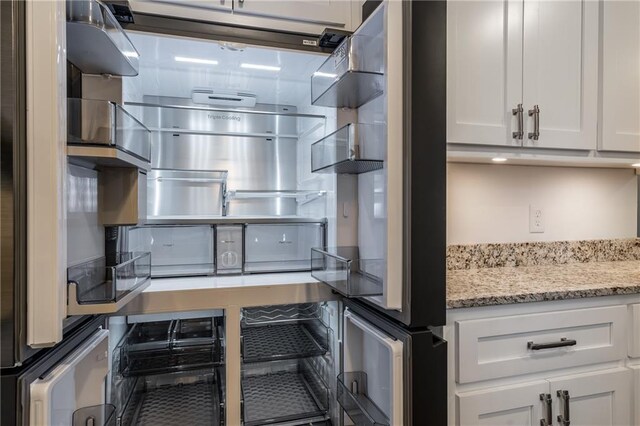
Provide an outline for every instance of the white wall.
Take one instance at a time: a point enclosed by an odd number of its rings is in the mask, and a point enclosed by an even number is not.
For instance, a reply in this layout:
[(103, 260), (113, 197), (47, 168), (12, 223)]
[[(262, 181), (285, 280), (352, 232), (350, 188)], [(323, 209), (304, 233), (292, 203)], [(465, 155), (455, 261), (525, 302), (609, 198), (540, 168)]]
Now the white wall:
[[(637, 178), (631, 169), (598, 169), (449, 163), (448, 168), (447, 197), (447, 234), (448, 244), (459, 244), (503, 242), (550, 241), (566, 240), (627, 238), (636, 236), (637, 220)], [(529, 207), (531, 203), (543, 209), (545, 233), (529, 233)]]

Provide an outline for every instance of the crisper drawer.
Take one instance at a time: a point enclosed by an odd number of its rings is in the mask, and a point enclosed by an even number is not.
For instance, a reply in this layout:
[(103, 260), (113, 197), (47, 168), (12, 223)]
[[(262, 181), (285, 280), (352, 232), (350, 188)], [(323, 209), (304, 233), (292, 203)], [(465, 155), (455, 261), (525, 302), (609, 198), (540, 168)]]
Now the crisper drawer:
[(214, 271), (214, 253), (213, 228), (207, 225), (202, 226), (169, 226), (147, 227), (151, 244), (151, 277), (187, 276), (192, 275), (212, 275)]
[(299, 271), (311, 270), (311, 248), (324, 247), (324, 223), (301, 223), (300, 224), (254, 225), (246, 225), (245, 234), (245, 263), (244, 268), (245, 272)]
[(458, 342), (457, 349), (457, 383), (464, 383), (582, 365), (618, 360), (626, 357), (626, 329), (627, 307), (616, 306), (552, 312), (463, 321), (456, 322)]

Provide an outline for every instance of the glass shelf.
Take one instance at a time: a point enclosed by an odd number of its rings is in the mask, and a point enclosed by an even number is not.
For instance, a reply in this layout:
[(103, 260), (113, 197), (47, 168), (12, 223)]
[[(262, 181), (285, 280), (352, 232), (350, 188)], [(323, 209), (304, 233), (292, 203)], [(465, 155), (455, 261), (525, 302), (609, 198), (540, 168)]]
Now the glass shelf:
[(278, 190), (274, 191), (262, 190), (257, 191), (245, 190), (232, 190), (226, 192), (225, 197), (226, 202), (239, 199), (281, 198), (294, 198), (299, 204), (303, 205), (315, 200), (326, 195), (326, 190)]
[(139, 55), (133, 44), (107, 6), (96, 0), (75, 0), (67, 2), (67, 22), (66, 26), (67, 38), (67, 59), (84, 73), (91, 74), (107, 74), (123, 76), (138, 76), (139, 64)]
[(151, 257), (149, 252), (141, 253), (123, 253), (118, 256), (118, 264), (108, 267), (104, 257), (72, 267), (67, 269), (68, 287), (68, 315), (76, 315), (106, 313), (113, 313), (117, 311), (129, 302), (150, 284), (151, 264)]
[(381, 410), (367, 396), (367, 374), (358, 370), (357, 372), (348, 372), (342, 373), (338, 376), (337, 399), (342, 408), (355, 424), (360, 425), (390, 425), (389, 420)]
[[(109, 101), (74, 98), (67, 98), (68, 130), (67, 143), (71, 145), (94, 148), (90, 155), (100, 157), (100, 148), (114, 148), (149, 163), (150, 157), (150, 131), (146, 127), (119, 105)], [(76, 151), (70, 150), (68, 154), (88, 157), (89, 154), (83, 155), (81, 150)], [(105, 157), (114, 156), (104, 152)]]
[(380, 169), (383, 167), (385, 145), (384, 141), (386, 134), (384, 125), (354, 124), (350, 123), (311, 145), (311, 172), (319, 173), (358, 174)]
[(340, 108), (357, 108), (381, 95), (384, 91), (384, 40), (381, 32), (381, 36), (355, 35), (346, 39), (311, 77), (312, 105)]
[(383, 285), (382, 280), (379, 276), (384, 269), (384, 261), (380, 259), (359, 259), (359, 247), (338, 247), (325, 250), (312, 248), (312, 276), (330, 286), (343, 295), (349, 297), (377, 296), (383, 294)]
[(298, 113), (296, 106), (263, 104), (258, 104), (253, 108), (219, 108), (193, 103), (191, 98), (144, 96), (145, 102), (126, 102), (127, 106), (135, 107), (139, 112), (138, 116), (143, 117), (146, 125), (154, 131), (163, 134), (187, 134), (207, 136), (218, 136), (264, 138), (266, 142), (280, 138), (289, 138), (296, 139), (303, 135), (314, 131), (325, 124), (327, 117), (323, 115)]

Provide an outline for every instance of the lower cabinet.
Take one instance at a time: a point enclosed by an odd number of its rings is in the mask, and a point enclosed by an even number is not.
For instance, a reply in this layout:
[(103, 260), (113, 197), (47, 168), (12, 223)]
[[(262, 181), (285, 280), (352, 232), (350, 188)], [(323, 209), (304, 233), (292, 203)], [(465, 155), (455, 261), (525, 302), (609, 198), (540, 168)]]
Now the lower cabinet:
[(564, 376), (529, 382), (519, 385), (494, 387), (481, 390), (456, 394), (459, 416), (458, 425), (536, 425), (569, 424), (573, 426), (590, 425), (606, 426), (611, 425), (632, 425), (632, 404), (633, 392), (632, 385), (633, 371), (626, 368), (612, 369)]
[(543, 379), (539, 381), (530, 382), (514, 386), (495, 387), (473, 392), (459, 393), (456, 396), (459, 414), (458, 419), (458, 424), (467, 426), (484, 425), (498, 426), (507, 425), (536, 426), (541, 424), (540, 420), (544, 418), (542, 401), (540, 401), (540, 396), (549, 393), (549, 383)]

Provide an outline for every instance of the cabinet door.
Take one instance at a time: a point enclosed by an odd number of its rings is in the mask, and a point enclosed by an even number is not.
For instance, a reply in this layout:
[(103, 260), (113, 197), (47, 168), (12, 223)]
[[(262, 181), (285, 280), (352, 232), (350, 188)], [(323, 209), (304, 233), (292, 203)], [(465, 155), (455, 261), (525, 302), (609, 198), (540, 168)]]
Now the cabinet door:
[(234, 13), (251, 15), (298, 21), (317, 23), (332, 27), (343, 28), (350, 24), (351, 18), (351, 6), (350, 1), (337, 0), (239, 0), (234, 0)]
[(504, 425), (538, 426), (542, 419), (546, 419), (546, 410), (540, 396), (549, 393), (548, 383), (544, 381), (536, 381), (514, 386), (495, 387), (477, 391), (456, 394), (459, 415), (457, 425), (461, 426), (470, 425), (476, 426), (483, 425), (499, 426)]
[[(553, 411), (556, 416), (562, 416), (566, 420), (570, 421), (572, 426), (593, 425), (603, 426), (618, 425), (631, 425), (631, 415), (632, 389), (631, 383), (632, 375), (631, 370), (623, 368), (568, 376), (549, 380), (551, 392), (554, 398), (554, 404)], [(558, 396), (558, 392), (568, 392), (568, 401)], [(567, 403), (569, 414), (567, 419)]]
[[(523, 102), (525, 110), (525, 123), (524, 146), (533, 147), (594, 150), (597, 146), (598, 34), (598, 3), (590, 0), (568, 1), (526, 0), (524, 6)], [(534, 108), (534, 104), (539, 106), (537, 130), (534, 124), (534, 115), (528, 115)], [(535, 133), (539, 131), (539, 139), (535, 140)]]
[(520, 146), (523, 141), (513, 137), (512, 132), (518, 131), (518, 121), (511, 111), (522, 102), (522, 21), (523, 1), (499, 1), (448, 1), (447, 48), (447, 141), (451, 143)]
[(603, 1), (601, 5), (602, 21), (602, 127), (599, 149), (610, 151), (619, 151), (640, 152), (640, 1)]

